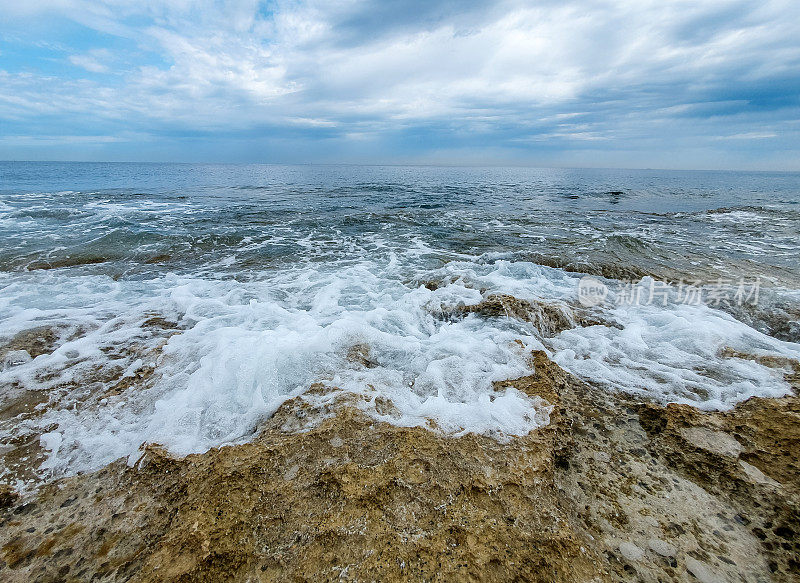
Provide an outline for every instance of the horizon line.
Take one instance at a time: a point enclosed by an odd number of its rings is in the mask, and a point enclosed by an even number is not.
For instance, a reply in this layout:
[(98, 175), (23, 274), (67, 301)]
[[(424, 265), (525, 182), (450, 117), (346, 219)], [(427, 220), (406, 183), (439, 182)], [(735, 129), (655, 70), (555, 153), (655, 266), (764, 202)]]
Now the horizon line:
[(728, 168), (685, 168), (661, 167), (594, 166), (546, 165), (533, 164), (497, 163), (478, 164), (462, 163), (422, 163), (418, 162), (400, 163), (323, 162), (222, 162), (200, 161), (152, 161), (122, 160), (18, 160), (6, 159), (0, 160), (0, 164), (14, 163), (29, 164), (128, 164), (165, 165), (206, 165), (229, 166), (341, 166), (364, 167), (409, 167), (432, 168), (520, 168), (543, 169), (580, 170), (620, 170), (643, 171), (693, 172), (767, 173), (782, 173), (795, 174), (800, 173), (800, 169), (795, 170), (787, 169), (774, 169), (770, 170), (741, 168), (734, 169)]

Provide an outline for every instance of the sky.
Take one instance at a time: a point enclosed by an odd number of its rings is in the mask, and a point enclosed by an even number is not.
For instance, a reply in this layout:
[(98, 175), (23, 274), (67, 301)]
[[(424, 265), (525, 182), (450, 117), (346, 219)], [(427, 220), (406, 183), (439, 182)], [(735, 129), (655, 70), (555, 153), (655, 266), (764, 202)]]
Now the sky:
[(0, 160), (40, 160), (515, 165), (650, 168), (800, 170), (800, 3), (796, 0), (564, 0), (482, 2), (477, 0), (281, 0), (262, 2), (251, 0), (0, 0)]

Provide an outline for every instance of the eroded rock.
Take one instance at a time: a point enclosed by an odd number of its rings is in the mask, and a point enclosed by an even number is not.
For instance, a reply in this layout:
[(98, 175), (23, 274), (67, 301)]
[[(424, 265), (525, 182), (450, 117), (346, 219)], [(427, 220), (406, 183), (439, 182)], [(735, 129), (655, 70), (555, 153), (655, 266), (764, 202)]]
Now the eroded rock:
[(476, 304), (459, 306), (445, 310), (449, 314), (460, 316), (471, 314), (476, 314), (482, 317), (504, 317), (532, 323), (540, 334), (545, 337), (552, 337), (563, 331), (579, 326), (601, 325), (615, 325), (611, 322), (605, 321), (583, 309), (560, 302), (547, 302), (536, 300), (526, 300), (505, 294), (491, 294)]
[(41, 326), (21, 331), (15, 335), (4, 345), (0, 347), (0, 356), (5, 358), (16, 353), (24, 353), (28, 356), (22, 360), (27, 361), (43, 354), (47, 354), (53, 351), (59, 341), (60, 335), (58, 328), (48, 326)]
[[(166, 581), (726, 581), (790, 580), (797, 576), (797, 475), (795, 464), (799, 417), (796, 398), (751, 400), (726, 413), (703, 413), (689, 407), (645, 404), (589, 386), (553, 364), (542, 351), (532, 353), (535, 375), (498, 383), (546, 400), (552, 407), (549, 425), (506, 443), (473, 434), (454, 439), (426, 429), (391, 426), (368, 417), (344, 396), (316, 416), (321, 420), (309, 428), (306, 421), (315, 416), (311, 403), (298, 398), (284, 404), (251, 443), (219, 448), (178, 460), (158, 446), (148, 445), (133, 468), (122, 459), (97, 472), (60, 481), (10, 502), (0, 513), (0, 577), (5, 581), (55, 580)], [(369, 355), (357, 350), (352, 359), (362, 366)], [(734, 458), (732, 440), (741, 445)], [(315, 384), (314, 391), (330, 390)]]
[[(506, 444), (476, 434), (451, 439), (422, 428), (404, 428), (375, 422), (351, 406), (342, 405), (333, 417), (303, 433), (286, 433), (280, 428), (306, 404), (298, 399), (285, 404), (253, 443), (216, 449), (177, 460), (155, 445), (147, 448), (133, 469), (120, 461), (95, 474), (68, 479), (43, 490), (36, 501), (37, 509), (20, 522), (14, 509), (4, 517), (7, 527), (0, 537), (6, 563), (5, 581), (28, 580), (35, 573), (54, 575), (63, 571), (86, 580), (96, 577), (138, 581), (367, 580), (396, 581), (421, 580), (544, 581), (609, 581), (600, 555), (590, 546), (591, 540), (573, 530), (554, 486), (553, 428), (545, 428)], [(529, 388), (548, 384), (544, 377), (528, 381)]]
[[(752, 398), (725, 412), (705, 413), (687, 406), (674, 404), (663, 407), (647, 404), (638, 406), (642, 426), (650, 439), (648, 447), (663, 463), (702, 488), (717, 500), (723, 501), (734, 511), (733, 518), (736, 523), (746, 527), (755, 539), (769, 567), (770, 577), (780, 581), (800, 578), (800, 531), (796, 526), (800, 521), (800, 466), (797, 455), (800, 450), (800, 399), (793, 394), (777, 399)], [(747, 357), (766, 365), (786, 369), (787, 378), (797, 393), (799, 364), (784, 358), (735, 354), (737, 358)], [(713, 565), (712, 571), (727, 581), (717, 565)], [(687, 435), (704, 439), (687, 440)], [(686, 447), (695, 444), (703, 447)]]
[(737, 459), (742, 450), (741, 444), (731, 435), (722, 431), (715, 430), (704, 427), (685, 427), (680, 429), (680, 436), (691, 445), (705, 450), (713, 454)]

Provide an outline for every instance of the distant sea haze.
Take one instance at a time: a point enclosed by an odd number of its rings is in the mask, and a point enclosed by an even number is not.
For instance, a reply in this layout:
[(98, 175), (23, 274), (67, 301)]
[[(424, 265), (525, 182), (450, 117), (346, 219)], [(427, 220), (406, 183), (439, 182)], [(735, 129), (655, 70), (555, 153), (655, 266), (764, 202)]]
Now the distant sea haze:
[[(512, 388), (496, 391), (492, 383), (531, 373), (530, 350), (544, 349), (564, 368), (597, 385), (660, 402), (690, 403), (704, 409), (724, 409), (753, 395), (779, 396), (789, 390), (781, 374), (754, 361), (731, 361), (732, 351), (800, 357), (800, 174), (561, 169), (66, 163), (0, 162), (0, 340), (0, 385), (50, 391), (56, 401), (28, 424), (0, 423), (5, 440), (44, 430), (48, 475), (70, 475), (136, 452), (143, 441), (158, 442), (180, 455), (247, 440), (260, 422), (285, 401), (319, 382), (362, 396), (366, 413), (403, 426), (431, 426), (452, 435), (473, 431), (504, 440), (546, 423), (547, 412), (536, 400)], [(557, 325), (512, 315), (519, 310), (545, 310)], [(36, 351), (19, 339), (35, 329), (48, 350)], [(145, 388), (124, 390), (130, 378), (146, 379)], [(376, 405), (391, 401), (389, 412)]]

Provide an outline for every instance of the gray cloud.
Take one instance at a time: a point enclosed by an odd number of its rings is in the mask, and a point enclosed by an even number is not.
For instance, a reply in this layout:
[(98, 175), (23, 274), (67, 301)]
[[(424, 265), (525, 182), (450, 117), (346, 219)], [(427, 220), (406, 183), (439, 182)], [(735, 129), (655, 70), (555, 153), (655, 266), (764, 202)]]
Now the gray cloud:
[[(670, 160), (723, 165), (726, 157), (740, 165), (799, 167), (800, 66), (800, 5), (790, 0), (772, 0), (764, 3), (603, 0), (556, 2), (408, 1), (291, 2), (282, 0), (264, 5), (250, 0), (220, 4), (211, 0), (162, 0), (87, 2), (80, 0), (44, 0), (39, 3), (0, 2), (1, 30), (48, 18), (57, 24), (73, 21), (95, 34), (120, 40), (122, 48), (91, 46), (67, 31), (59, 43), (84, 47), (62, 56), (72, 73), (44, 74), (21, 67), (0, 72), (0, 115), (18, 137), (27, 128), (50, 136), (58, 126), (65, 135), (75, 135), (76, 120), (92, 124), (92, 134), (149, 136), (163, 140), (214, 139), (215, 135), (247, 141), (294, 141), (293, 152), (320, 154), (319, 140), (335, 145), (343, 160), (363, 160), (365, 151), (417, 162), (452, 155), (454, 160), (489, 152), (499, 160), (591, 164), (594, 159), (625, 166), (625, 160), (649, 156), (652, 165), (670, 165)], [(125, 52), (134, 50), (150, 58), (119, 71), (112, 63), (127, 62)], [(36, 129), (46, 117), (48, 128)]]

